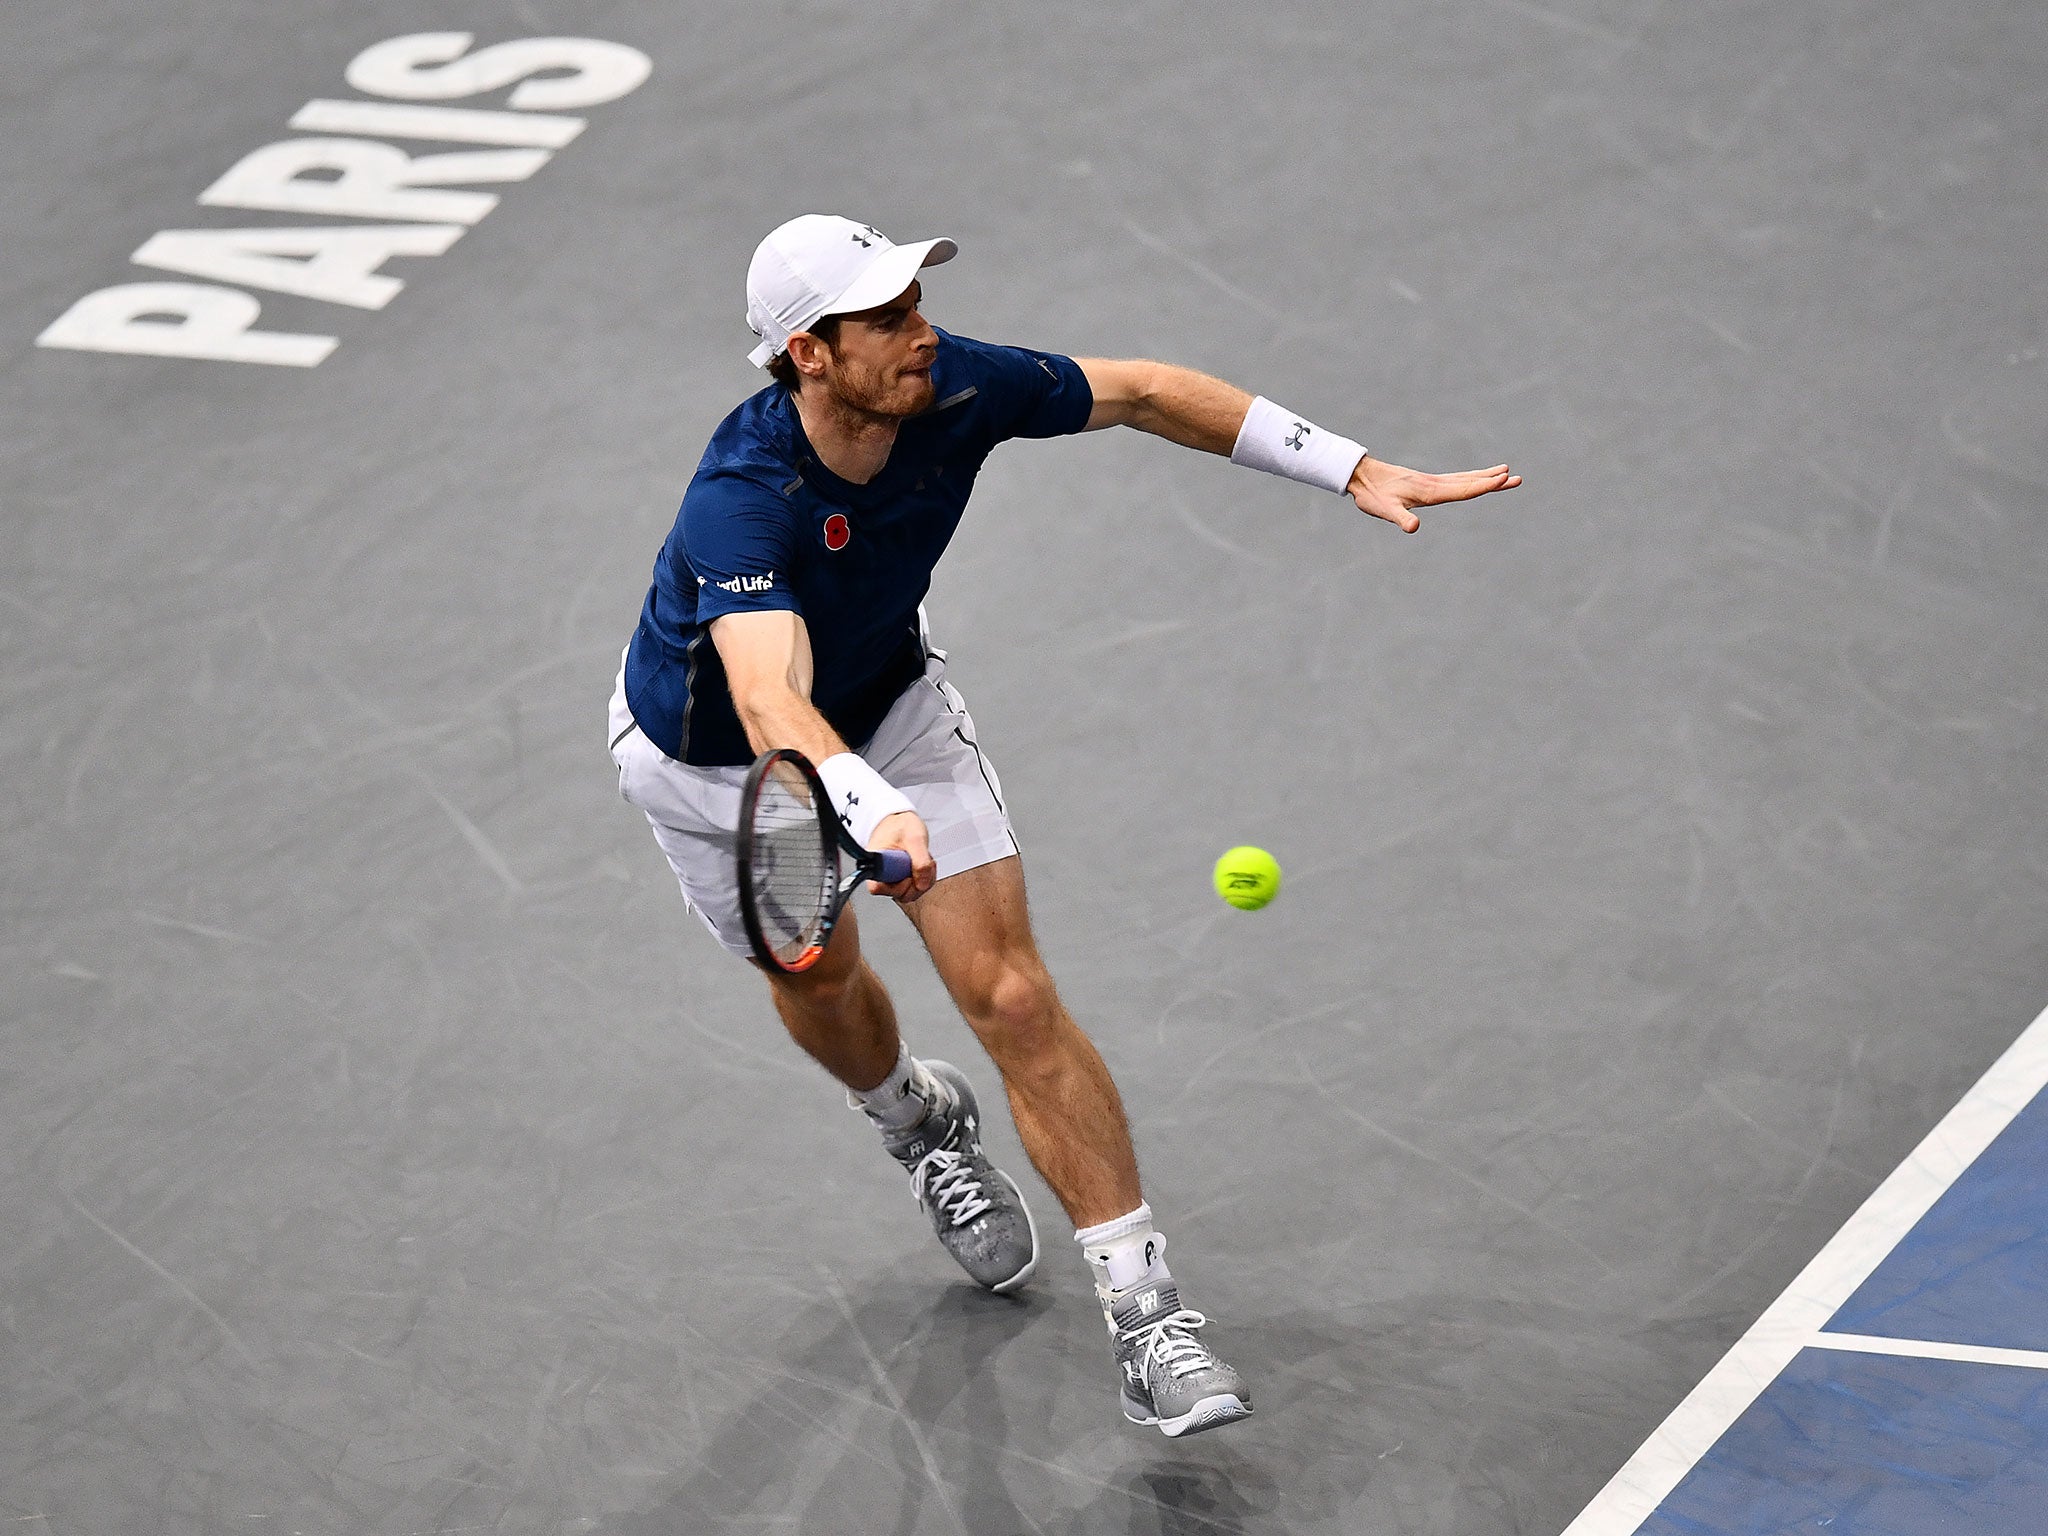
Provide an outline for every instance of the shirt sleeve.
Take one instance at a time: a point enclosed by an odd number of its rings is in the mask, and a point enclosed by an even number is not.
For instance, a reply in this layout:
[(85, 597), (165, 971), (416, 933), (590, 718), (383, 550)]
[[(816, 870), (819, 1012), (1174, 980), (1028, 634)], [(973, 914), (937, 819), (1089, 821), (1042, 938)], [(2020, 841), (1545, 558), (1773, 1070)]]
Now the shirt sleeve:
[(685, 498), (680, 519), (684, 560), (677, 576), (696, 585), (696, 622), (701, 625), (727, 613), (755, 611), (801, 611), (793, 583), (796, 543), (793, 510), (784, 498), (737, 477), (719, 476), (693, 483)]
[(984, 397), (995, 442), (1017, 437), (1042, 438), (1081, 432), (1094, 406), (1092, 391), (1078, 364), (1065, 355), (953, 338), (966, 352), (976, 377), (977, 388)]

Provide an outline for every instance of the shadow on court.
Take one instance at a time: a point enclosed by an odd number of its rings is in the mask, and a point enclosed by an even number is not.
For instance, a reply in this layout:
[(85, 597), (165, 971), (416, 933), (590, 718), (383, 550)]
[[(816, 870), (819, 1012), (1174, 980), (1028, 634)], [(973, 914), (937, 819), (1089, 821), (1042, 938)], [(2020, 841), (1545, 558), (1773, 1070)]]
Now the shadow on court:
[(696, 1469), (662, 1481), (648, 1508), (599, 1525), (610, 1536), (667, 1536), (785, 1524), (801, 1530), (863, 1529), (908, 1534), (923, 1529), (1001, 1530), (1019, 1522), (1003, 1477), (1001, 1446), (1009, 1435), (1008, 1409), (993, 1382), (1008, 1349), (1048, 1322), (1051, 1300), (1039, 1294), (1013, 1299), (954, 1285), (934, 1304), (925, 1290), (892, 1277), (816, 1302), (793, 1315), (782, 1338), (762, 1340), (756, 1391), (729, 1406), (725, 1425), (706, 1443)]
[[(1277, 1503), (1278, 1491), (1258, 1458), (1234, 1451), (1218, 1436), (1176, 1446), (1122, 1423), (1110, 1398), (1114, 1382), (1094, 1317), (1070, 1298), (1033, 1294), (1013, 1300), (953, 1284), (934, 1301), (929, 1290), (891, 1275), (793, 1314), (783, 1338), (764, 1341), (756, 1392), (730, 1405), (694, 1469), (663, 1480), (645, 1508), (595, 1525), (606, 1536), (673, 1536), (773, 1526), (809, 1532), (1071, 1533), (1127, 1530), (1133, 1536), (1246, 1532)], [(1043, 1361), (1061, 1358), (1100, 1377), (1101, 1415), (1088, 1423), (1053, 1422), (1061, 1395)], [(1058, 1459), (1039, 1458), (1018, 1447), (1075, 1435)]]
[[(1342, 1529), (1363, 1508), (1413, 1529), (1449, 1515), (1441, 1488), (1458, 1485), (1474, 1530), (1522, 1530), (1538, 1515), (1545, 1464), (1581, 1416), (1546, 1401), (1547, 1352), (1536, 1350), (1497, 1380), (1481, 1367), (1500, 1326), (1425, 1297), (1389, 1309), (1361, 1327), (1309, 1312), (1225, 1320), (1219, 1343), (1244, 1362), (1263, 1404), (1258, 1418), (1229, 1430), (1173, 1443), (1122, 1423), (1112, 1400), (1114, 1381), (1087, 1297), (1039, 1292), (1012, 1300), (949, 1284), (940, 1292), (891, 1272), (803, 1304), (783, 1332), (709, 1361), (681, 1360), (676, 1412), (705, 1418), (705, 1438), (692, 1466), (655, 1481), (644, 1506), (585, 1527), (613, 1536), (678, 1536), (771, 1528), (804, 1532), (1050, 1536), (1238, 1536), (1272, 1530)], [(1425, 1403), (1464, 1419), (1457, 1436), (1420, 1443), (1406, 1432)], [(1522, 1319), (1529, 1337), (1547, 1334), (1565, 1319)], [(730, 1400), (716, 1396), (726, 1382), (745, 1389)]]

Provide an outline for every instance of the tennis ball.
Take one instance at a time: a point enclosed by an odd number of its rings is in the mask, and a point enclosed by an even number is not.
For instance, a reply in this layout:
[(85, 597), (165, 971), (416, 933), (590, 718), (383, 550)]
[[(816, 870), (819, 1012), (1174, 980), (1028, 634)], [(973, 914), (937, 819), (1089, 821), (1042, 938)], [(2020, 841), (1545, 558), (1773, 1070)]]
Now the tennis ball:
[(1269, 852), (1249, 845), (1230, 848), (1221, 856), (1214, 867), (1213, 882), (1218, 894), (1230, 905), (1242, 910), (1257, 910), (1267, 905), (1279, 891), (1282, 878), (1280, 866)]

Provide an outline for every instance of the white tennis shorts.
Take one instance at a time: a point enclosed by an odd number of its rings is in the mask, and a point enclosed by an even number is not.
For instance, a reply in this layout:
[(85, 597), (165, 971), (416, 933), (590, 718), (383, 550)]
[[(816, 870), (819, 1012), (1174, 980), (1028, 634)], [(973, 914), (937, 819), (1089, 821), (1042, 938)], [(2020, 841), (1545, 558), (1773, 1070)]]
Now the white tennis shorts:
[[(1016, 854), (1018, 846), (1005, 809), (999, 777), (979, 746), (975, 725), (959, 692), (944, 677), (945, 653), (927, 646), (926, 673), (896, 700), (870, 742), (858, 749), (869, 764), (909, 798), (926, 827), (940, 879)], [(736, 832), (745, 767), (696, 767), (668, 757), (637, 728), (626, 702), (623, 661), (610, 704), (609, 735), (622, 798), (643, 811), (679, 883), (685, 902), (725, 948), (742, 956), (750, 952), (739, 910)]]

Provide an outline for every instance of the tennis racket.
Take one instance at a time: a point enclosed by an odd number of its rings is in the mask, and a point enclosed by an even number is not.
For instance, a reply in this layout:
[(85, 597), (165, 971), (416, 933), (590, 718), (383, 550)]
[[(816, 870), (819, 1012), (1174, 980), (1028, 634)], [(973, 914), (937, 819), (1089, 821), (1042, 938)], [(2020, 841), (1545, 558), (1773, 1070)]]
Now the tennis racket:
[[(912, 874), (911, 855), (897, 848), (871, 852), (859, 847), (840, 820), (811, 761), (793, 749), (775, 749), (761, 755), (753, 763), (743, 785), (737, 845), (741, 917), (754, 955), (765, 966), (790, 974), (806, 971), (822, 957), (842, 909), (864, 879), (892, 885)], [(852, 867), (842, 868), (842, 854)]]

